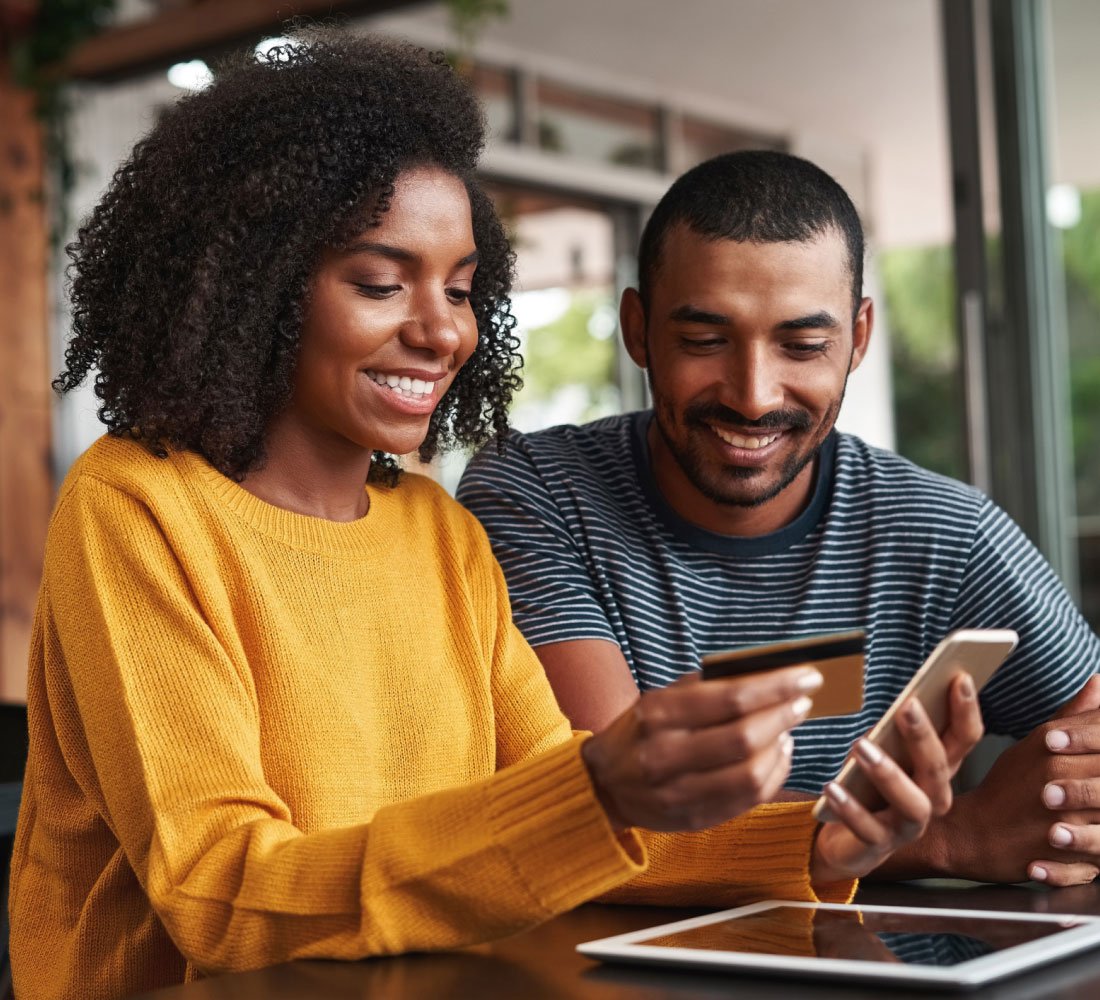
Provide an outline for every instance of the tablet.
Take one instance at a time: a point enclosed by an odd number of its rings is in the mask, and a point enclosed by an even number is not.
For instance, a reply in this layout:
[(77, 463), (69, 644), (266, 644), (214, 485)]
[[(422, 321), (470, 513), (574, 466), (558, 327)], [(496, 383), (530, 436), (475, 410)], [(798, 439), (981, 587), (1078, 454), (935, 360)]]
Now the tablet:
[(608, 961), (812, 978), (819, 981), (837, 980), (904, 984), (943, 989), (970, 989), (1100, 945), (1100, 917), (877, 905), (811, 903), (772, 900), (581, 944), (576, 949), (587, 957)]

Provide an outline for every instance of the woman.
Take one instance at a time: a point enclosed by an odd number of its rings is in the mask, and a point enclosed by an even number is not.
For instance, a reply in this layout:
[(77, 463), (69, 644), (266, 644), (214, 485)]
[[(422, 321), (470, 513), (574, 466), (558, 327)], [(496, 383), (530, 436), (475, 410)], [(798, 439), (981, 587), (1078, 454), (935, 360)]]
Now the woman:
[(73, 247), (74, 335), (57, 388), (71, 390), (92, 370), (109, 433), (77, 461), (62, 487), (51, 525), (30, 663), (31, 752), (12, 871), (12, 962), (19, 997), (115, 997), (219, 970), (250, 968), (302, 957), (349, 958), (468, 944), (521, 929), (622, 885), (619, 898), (729, 901), (766, 896), (847, 898), (855, 878), (918, 832), (950, 795), (946, 780), (970, 737), (942, 746), (925, 719), (913, 725), (917, 783), (885, 759), (869, 767), (891, 807), (872, 817), (854, 802), (832, 802), (843, 821), (816, 828), (805, 805), (770, 806), (701, 834), (640, 833), (711, 828), (774, 796), (787, 774), (791, 737), (821, 676), (797, 667), (748, 682), (682, 683), (645, 700), (600, 736), (570, 735), (534, 655), (511, 624), (506, 589), (477, 523), (426, 478), (399, 474), (390, 455), (478, 441), (504, 428), (516, 360), (507, 301), (511, 255), (489, 203), (472, 178), (483, 135), (477, 102), (444, 65), (411, 47), (320, 34), (224, 70), (210, 89), (169, 110), (120, 171)]

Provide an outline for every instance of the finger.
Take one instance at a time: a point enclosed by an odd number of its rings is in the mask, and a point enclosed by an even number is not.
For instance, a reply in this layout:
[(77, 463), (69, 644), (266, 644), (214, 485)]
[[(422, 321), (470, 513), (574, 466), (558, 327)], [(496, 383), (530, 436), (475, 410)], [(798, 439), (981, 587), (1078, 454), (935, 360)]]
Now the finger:
[(1100, 808), (1100, 779), (1096, 778), (1073, 779), (1067, 778), (1047, 783), (1042, 790), (1041, 796), (1043, 804), (1050, 810), (1088, 810)]
[(968, 673), (962, 672), (953, 680), (949, 695), (949, 725), (942, 738), (945, 754), (953, 773), (979, 741), (984, 733), (984, 725), (973, 679)]
[(678, 829), (697, 830), (716, 825), (769, 799), (769, 795), (782, 785), (789, 773), (791, 755), (785, 741), (777, 740), (774, 745), (750, 760), (704, 772), (694, 772), (683, 775), (656, 791), (656, 800), (663, 819), (662, 829)]
[(931, 803), (928, 797), (892, 759), (870, 741), (862, 739), (855, 744), (855, 754), (858, 765), (868, 777), (885, 800), (888, 808), (894, 815), (893, 825), (903, 837), (910, 838), (926, 826), (931, 816)]
[(648, 784), (659, 784), (685, 773), (711, 770), (746, 761), (765, 750), (777, 747), (791, 728), (803, 721), (812, 704), (807, 697), (803, 696), (793, 702), (786, 702), (722, 724), (696, 729), (680, 728), (657, 730), (638, 744), (638, 760), (641, 776)]
[(1052, 825), (1048, 833), (1048, 841), (1052, 846), (1077, 856), (1094, 856), (1100, 863), (1100, 826), (1089, 824), (1076, 824), (1062, 822)]
[(1065, 720), (1055, 728), (1047, 729), (1044, 740), (1047, 749), (1053, 752), (1068, 755), (1093, 753), (1100, 752), (1100, 724), (1083, 724), (1085, 715), (1073, 720)]
[(949, 765), (945, 748), (920, 702), (913, 697), (904, 705), (899, 718), (899, 727), (910, 755), (913, 782), (927, 795), (934, 815), (943, 815), (950, 809), (952, 798), (950, 779), (956, 768)]
[(1035, 881), (1058, 887), (1085, 884), (1093, 881), (1100, 872), (1096, 865), (1080, 862), (1060, 862), (1043, 860), (1031, 863), (1028, 868), (1028, 876)]
[(721, 678), (702, 683), (696, 682), (678, 683), (663, 689), (650, 691), (643, 695), (633, 707), (644, 734), (667, 728), (686, 728), (691, 729), (720, 724), (784, 702), (792, 702), (813, 693), (822, 685), (822, 675), (814, 668), (794, 667), (737, 678)]
[(825, 822), (841, 822), (861, 841), (869, 846), (886, 845), (891, 839), (891, 834), (885, 825), (834, 780), (825, 786), (824, 795), (829, 808), (823, 818)]

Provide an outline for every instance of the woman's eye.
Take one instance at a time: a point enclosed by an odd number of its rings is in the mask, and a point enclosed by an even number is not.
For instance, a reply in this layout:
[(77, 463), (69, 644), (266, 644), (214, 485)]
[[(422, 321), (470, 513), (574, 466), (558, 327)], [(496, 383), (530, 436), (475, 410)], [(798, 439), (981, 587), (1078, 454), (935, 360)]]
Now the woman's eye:
[(401, 285), (376, 285), (356, 283), (356, 287), (360, 294), (373, 299), (384, 299), (389, 297), (400, 291)]
[(469, 300), (471, 293), (469, 289), (455, 288), (449, 288), (446, 292), (448, 298), (454, 304), (460, 304)]

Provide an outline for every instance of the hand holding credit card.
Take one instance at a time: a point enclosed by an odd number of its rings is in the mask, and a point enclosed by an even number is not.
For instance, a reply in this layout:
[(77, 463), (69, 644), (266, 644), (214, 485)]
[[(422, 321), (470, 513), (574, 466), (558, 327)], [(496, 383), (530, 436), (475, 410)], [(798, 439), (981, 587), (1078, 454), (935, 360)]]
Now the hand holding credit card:
[(813, 705), (807, 719), (851, 714), (859, 711), (863, 703), (863, 684), (865, 635), (863, 631), (856, 630), (829, 634), (822, 634), (763, 645), (712, 653), (702, 657), (702, 670), (704, 679), (739, 676), (791, 666), (812, 666), (819, 670), (825, 680), (813, 697)]

